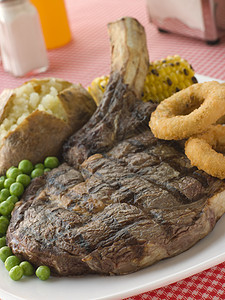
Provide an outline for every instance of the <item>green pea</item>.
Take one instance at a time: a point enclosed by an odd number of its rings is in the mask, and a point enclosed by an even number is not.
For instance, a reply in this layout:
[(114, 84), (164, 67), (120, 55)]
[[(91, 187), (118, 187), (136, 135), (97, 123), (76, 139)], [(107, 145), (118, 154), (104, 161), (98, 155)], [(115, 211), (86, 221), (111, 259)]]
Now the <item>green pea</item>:
[(15, 266), (16, 266), (20, 264), (20, 259), (14, 255), (12, 255), (8, 257), (7, 258), (5, 261), (5, 268), (9, 271)]
[(20, 280), (23, 276), (23, 269), (19, 266), (17, 265), (10, 269), (9, 274), (9, 275), (12, 280), (16, 281)]
[(18, 197), (22, 195), (24, 191), (24, 187), (20, 182), (17, 182), (13, 183), (10, 187), (10, 194), (15, 196)]
[(26, 174), (21, 174), (17, 176), (16, 181), (16, 182), (20, 182), (24, 187), (27, 187), (29, 184), (31, 180), (30, 176), (29, 176)]
[(0, 179), (0, 190), (4, 188), (4, 182), (6, 178), (5, 176), (1, 176)]
[(9, 224), (9, 221), (7, 217), (5, 216), (0, 216), (0, 233), (1, 235), (5, 235)]
[(44, 169), (44, 164), (40, 163), (36, 164), (34, 168), (37, 169), (37, 168)]
[(5, 202), (0, 203), (0, 214), (4, 215), (2, 216), (7, 216), (11, 214), (9, 213), (11, 213), (13, 209), (15, 204), (14, 203), (12, 199), (9, 198), (11, 197), (7, 198), (7, 200), (3, 201)]
[(31, 161), (27, 160), (23, 160), (19, 163), (18, 168), (18, 169), (22, 171), (22, 173), (29, 174), (27, 175), (31, 174), (31, 173), (33, 169), (33, 163), (32, 165)]
[(9, 178), (10, 177), (10, 173), (15, 167), (16, 166), (11, 166), (6, 172), (6, 178)]
[(6, 246), (6, 237), (4, 236), (0, 238), (0, 248), (3, 248), (1, 247)]
[(36, 275), (39, 279), (43, 280), (43, 281), (48, 279), (50, 276), (50, 269), (46, 266), (39, 266), (36, 271)]
[(7, 178), (11, 178), (16, 179), (17, 176), (22, 173), (20, 169), (19, 171), (19, 169), (15, 167), (12, 167), (8, 169), (6, 173)]
[(59, 166), (59, 161), (57, 157), (48, 157), (44, 160), (44, 164), (45, 168), (49, 168), (51, 169), (55, 168)]
[(23, 270), (23, 274), (26, 276), (32, 276), (34, 273), (34, 268), (28, 261), (24, 261), (20, 263), (20, 266)]
[(12, 249), (11, 251), (10, 247), (6, 246), (4, 246), (0, 248), (0, 258), (4, 263), (5, 261), (8, 257), (12, 255)]
[(7, 178), (4, 182), (4, 187), (8, 189), (10, 188), (11, 184), (15, 182), (15, 179), (13, 178)]
[(40, 176), (43, 175), (44, 171), (43, 169), (39, 168), (35, 169), (34, 169), (31, 174), (31, 178), (35, 178)]
[(7, 189), (5, 188), (1, 190), (0, 193), (0, 202), (2, 202), (6, 200), (10, 195), (10, 191)]
[(13, 195), (9, 196), (6, 200), (8, 201), (8, 200), (14, 203), (14, 205), (17, 201), (18, 203), (18, 197), (17, 197)]
[(44, 171), (44, 173), (51, 171), (51, 169), (49, 168), (45, 168)]

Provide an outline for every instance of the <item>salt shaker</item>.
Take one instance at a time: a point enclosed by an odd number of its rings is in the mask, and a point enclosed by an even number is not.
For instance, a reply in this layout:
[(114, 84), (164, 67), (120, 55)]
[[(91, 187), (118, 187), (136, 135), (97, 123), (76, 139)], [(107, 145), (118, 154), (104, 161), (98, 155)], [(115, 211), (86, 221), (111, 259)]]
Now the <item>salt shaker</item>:
[(37, 10), (29, 0), (0, 0), (0, 22), (1, 52), (2, 62), (4, 70), (18, 77), (26, 75), (35, 74), (46, 71), (48, 67), (48, 61), (46, 48)]

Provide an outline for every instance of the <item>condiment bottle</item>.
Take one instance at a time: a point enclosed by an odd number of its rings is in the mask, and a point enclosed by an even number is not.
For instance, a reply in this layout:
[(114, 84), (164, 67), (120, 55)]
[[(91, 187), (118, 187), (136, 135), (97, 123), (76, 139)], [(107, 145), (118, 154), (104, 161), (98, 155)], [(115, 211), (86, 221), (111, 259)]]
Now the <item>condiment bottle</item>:
[(23, 76), (29, 74), (34, 74), (46, 71), (48, 67), (48, 61), (46, 48), (40, 22), (38, 13), (35, 7), (31, 4), (29, 0), (0, 0), (0, 24), (1, 50), (2, 62), (4, 70), (11, 73), (15, 76)]
[(46, 45), (47, 49), (53, 49), (62, 46), (68, 43), (71, 39), (71, 32), (69, 26), (65, 5), (64, 0), (30, 0), (36, 7), (39, 13)]

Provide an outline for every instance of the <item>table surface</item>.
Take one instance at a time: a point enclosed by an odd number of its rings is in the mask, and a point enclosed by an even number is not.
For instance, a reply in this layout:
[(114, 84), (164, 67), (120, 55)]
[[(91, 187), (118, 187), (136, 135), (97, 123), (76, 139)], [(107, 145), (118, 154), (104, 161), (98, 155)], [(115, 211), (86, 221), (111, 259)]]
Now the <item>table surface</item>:
[[(50, 77), (62, 78), (75, 83), (80, 83), (86, 87), (90, 84), (93, 79), (104, 74), (108, 74), (110, 70), (110, 55), (109, 40), (106, 24), (124, 16), (131, 16), (136, 18), (145, 26), (150, 59), (152, 61), (166, 57), (170, 55), (178, 54), (189, 61), (192, 65), (196, 73), (220, 79), (225, 80), (225, 37), (222, 37), (219, 44), (212, 46), (207, 45), (204, 41), (169, 33), (159, 33), (157, 29), (149, 22), (145, 0), (115, 0), (111, 1), (97, 0), (65, 0), (72, 36), (72, 41), (63, 47), (48, 51), (48, 55), (50, 64), (48, 71), (35, 77), (37, 78)], [(185, 279), (167, 286), (139, 295), (134, 295), (128, 300), (148, 299), (225, 299), (225, 263), (221, 264)], [(0, 92), (5, 88), (15, 88), (31, 77), (15, 78), (11, 75), (4, 72), (0, 63)]]

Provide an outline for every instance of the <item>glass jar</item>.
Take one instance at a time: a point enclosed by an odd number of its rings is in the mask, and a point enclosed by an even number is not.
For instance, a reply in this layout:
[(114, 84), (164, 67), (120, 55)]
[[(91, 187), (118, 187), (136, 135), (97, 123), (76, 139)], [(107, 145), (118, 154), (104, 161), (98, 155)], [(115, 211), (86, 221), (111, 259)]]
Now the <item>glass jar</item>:
[(0, 45), (1, 49), (2, 62), (4, 70), (18, 77), (26, 75), (34, 74), (46, 71), (48, 67), (48, 62), (47, 53), (38, 13), (35, 7), (31, 4), (29, 0), (0, 0), (0, 33), (1, 41)]

